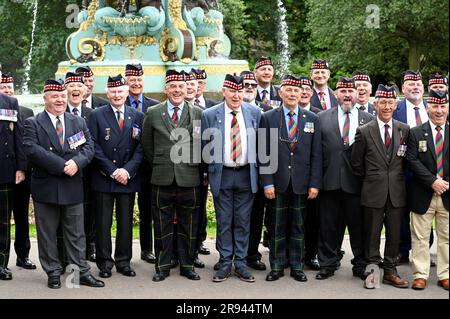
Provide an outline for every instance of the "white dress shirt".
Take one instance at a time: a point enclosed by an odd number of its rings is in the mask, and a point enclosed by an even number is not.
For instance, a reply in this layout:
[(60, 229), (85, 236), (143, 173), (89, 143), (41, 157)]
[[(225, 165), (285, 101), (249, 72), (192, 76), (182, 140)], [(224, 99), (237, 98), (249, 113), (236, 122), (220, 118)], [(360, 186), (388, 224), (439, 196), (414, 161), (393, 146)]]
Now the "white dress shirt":
[[(48, 115), (50, 118), (55, 129), (56, 132), (56, 124), (57, 120), (56, 115), (54, 115), (50, 113), (47, 111), (45, 111)], [(64, 114), (60, 115), (59, 114), (59, 118), (62, 124), (63, 130), (63, 138), (65, 142), (65, 127)]]
[(85, 99), (87, 101), (85, 105), (87, 107), (92, 108), (92, 93), (90, 96)]
[(224, 166), (231, 167), (242, 166), (248, 164), (247, 140), (247, 136), (245, 122), (244, 117), (242, 111), (242, 107), (238, 108), (236, 117), (239, 125), (240, 136), (241, 140), (241, 159), (239, 163), (233, 162), (231, 158), (231, 124), (233, 117), (232, 112), (233, 110), (227, 106), (226, 102), (224, 103), (225, 119), (225, 125), (224, 148)]
[(267, 92), (266, 95), (267, 98), (270, 102), (271, 98), (271, 85), (270, 85), (266, 88), (262, 88), (262, 87), (258, 85), (257, 88), (259, 95), (262, 101), (263, 94), (261, 93), (265, 90)]
[[(412, 128), (416, 126), (416, 122), (415, 111), (414, 107), (417, 107), (406, 99), (407, 119), (407, 124)], [(422, 102), (418, 105), (419, 109), (419, 112), (421, 119), (422, 124), (428, 121), (429, 118), (426, 110), (422, 100)]]
[(389, 134), (391, 138), (391, 142), (392, 140), (392, 133), (393, 123), (392, 119), (387, 123), (386, 123), (382, 121), (377, 117), (378, 127), (379, 125), (379, 131), (381, 135), (381, 138), (384, 145), (385, 143), (385, 124), (388, 124), (389, 126)]
[[(206, 101), (204, 97), (204, 95), (199, 96), (201, 97), (195, 98), (198, 99), (199, 101), (199, 106), (203, 108), (206, 108)], [(194, 98), (194, 103), (195, 101), (195, 100)]]
[[(68, 104), (69, 110), (71, 114), (73, 114), (73, 110), (75, 107), (70, 104)], [(82, 106), (81, 105), (76, 107), (78, 111), (78, 116), (81, 116), (81, 110)]]

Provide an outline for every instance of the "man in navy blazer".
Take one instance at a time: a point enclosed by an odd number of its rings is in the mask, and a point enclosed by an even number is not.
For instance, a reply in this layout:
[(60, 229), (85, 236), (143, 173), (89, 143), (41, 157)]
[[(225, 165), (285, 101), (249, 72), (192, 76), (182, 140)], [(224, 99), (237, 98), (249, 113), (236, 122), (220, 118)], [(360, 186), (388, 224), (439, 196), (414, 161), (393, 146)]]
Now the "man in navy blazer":
[(254, 278), (247, 268), (246, 259), (248, 249), (251, 213), (254, 197), (258, 189), (258, 176), (256, 160), (256, 132), (260, 124), (261, 112), (258, 108), (243, 102), (243, 78), (239, 76), (226, 75), (223, 87), (224, 102), (204, 111), (202, 115), (202, 143), (203, 153), (210, 155), (203, 158), (208, 165), (207, 172), (213, 195), (217, 222), (217, 246), (220, 255), (219, 268), (213, 279), (214, 283), (226, 280), (230, 274), (233, 262), (236, 274), (242, 281), (254, 282)]
[[(260, 166), (260, 174), (266, 197), (271, 200), (272, 207), (270, 252), (269, 259), (272, 271), (266, 277), (266, 281), (275, 281), (284, 275), (285, 264), (288, 262), (291, 268), (291, 275), (295, 280), (303, 282), (308, 280), (303, 271), (304, 265), (304, 224), (303, 217), (305, 213), (307, 199), (313, 199), (317, 197), (322, 181), (322, 155), (320, 122), (317, 115), (298, 106), (302, 90), (302, 79), (296, 76), (286, 75), (283, 80), (280, 92), (283, 102), (281, 107), (264, 113), (261, 126), (266, 136), (266, 149), (259, 150)], [(266, 162), (261, 156), (268, 154), (270, 160)], [(287, 249), (289, 250), (289, 261), (286, 257)], [(276, 145), (277, 149), (272, 150), (273, 145)]]
[(256, 61), (254, 73), (258, 83), (256, 101), (269, 106), (274, 107), (278, 107), (281, 103), (281, 99), (279, 95), (279, 88), (271, 84), (273, 77), (275, 73), (274, 67), (272, 61), (270, 57), (262, 56)]
[(314, 60), (311, 66), (311, 72), (310, 77), (314, 84), (313, 95), (311, 99), (311, 105), (322, 110), (326, 110), (338, 106), (338, 103), (334, 95), (334, 92), (328, 86), (328, 81), (331, 74), (327, 60), (318, 59)]
[[(95, 144), (95, 155), (93, 163), (92, 188), (95, 192), (96, 214), (96, 246), (97, 254), (96, 262), (102, 278), (108, 278), (112, 275), (111, 270), (115, 264), (117, 272), (133, 278), (136, 274), (130, 266), (132, 255), (132, 230), (133, 210), (136, 192), (140, 191), (141, 186), (138, 171), (143, 158), (143, 151), (140, 141), (144, 114), (126, 105), (125, 100), (128, 96), (129, 90), (122, 76), (113, 77), (109, 77), (107, 93), (110, 103), (92, 111), (89, 123), (89, 127)], [(117, 233), (114, 260), (112, 256), (111, 231), (114, 202), (116, 206)]]
[(60, 275), (63, 271), (57, 247), (57, 228), (61, 225), (68, 262), (72, 265), (76, 265), (80, 272), (80, 284), (95, 287), (103, 287), (104, 283), (94, 278), (90, 273), (90, 267), (85, 260), (86, 248), (84, 229), (83, 180), (83, 168), (87, 166), (94, 156), (94, 145), (85, 121), (80, 118), (66, 112), (67, 102), (67, 93), (64, 83), (60, 80), (49, 79), (45, 82), (44, 93), (45, 111), (40, 113), (35, 117), (27, 119), (25, 123), (24, 148), (29, 161), (33, 168), (31, 182), (31, 190), (34, 203), (38, 238), (39, 257), (42, 267), (48, 276), (48, 288), (57, 289), (61, 287)]

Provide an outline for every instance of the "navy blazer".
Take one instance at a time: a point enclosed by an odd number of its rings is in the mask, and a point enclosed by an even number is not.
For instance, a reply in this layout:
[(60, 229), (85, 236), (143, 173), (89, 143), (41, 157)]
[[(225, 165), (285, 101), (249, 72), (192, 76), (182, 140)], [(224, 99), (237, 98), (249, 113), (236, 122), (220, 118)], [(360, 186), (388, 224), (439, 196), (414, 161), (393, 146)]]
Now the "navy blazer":
[(0, 93), (0, 109), (7, 110), (12, 110), (17, 112), (17, 121), (12, 121), (0, 120), (0, 184), (15, 183), (15, 175), (17, 170), (27, 171), (27, 162), (22, 143), (23, 137), (23, 119), (19, 108), (17, 99), (8, 96)]
[[(311, 106), (315, 107), (321, 110), (323, 110), (317, 93), (315, 89), (313, 89), (313, 95), (310, 102), (311, 104)], [(338, 106), (338, 102), (334, 94), (334, 91), (329, 88), (328, 87), (329, 97), (330, 95), (331, 108), (337, 107)]]
[[(261, 122), (261, 127), (266, 133), (266, 148), (258, 150), (257, 152), (277, 157), (277, 167), (274, 167), (275, 172), (268, 174), (264, 172), (270, 164), (274, 165), (274, 158), (268, 163), (260, 163), (260, 175), (263, 187), (274, 185), (277, 192), (286, 192), (291, 181), (294, 194), (307, 194), (309, 188), (321, 188), (322, 184), (322, 156), (321, 131), (319, 117), (315, 114), (309, 111), (299, 108), (297, 123), (299, 131), (299, 136), (297, 144), (294, 150), (292, 151), (288, 142), (288, 136), (283, 107), (278, 108), (264, 113)], [(278, 143), (278, 149), (276, 154), (270, 154), (270, 148), (273, 143)], [(305, 132), (305, 127), (306, 123), (312, 123), (313, 128), (313, 132)], [(276, 133), (269, 129), (276, 129)]]
[[(42, 203), (46, 203), (60, 205), (73, 205), (83, 202), (83, 183), (82, 179), (83, 169), (87, 166), (94, 156), (94, 145), (85, 121), (81, 118), (68, 113), (64, 113), (65, 133), (65, 144), (61, 146), (54, 126), (48, 114), (44, 111), (25, 121), (24, 148), (31, 165), (33, 167), (31, 179), (31, 191), (34, 201)], [(85, 143), (73, 149), (69, 145), (68, 139), (76, 134), (83, 132), (86, 140)], [(77, 173), (71, 177), (64, 173), (65, 162), (72, 159), (76, 163), (79, 169)]]
[[(406, 101), (407, 100), (403, 99), (402, 100), (398, 102), (397, 107), (393, 114), (393, 118), (396, 120), (401, 122), (407, 124), (407, 110)], [(425, 107), (427, 107), (427, 102), (424, 100), (423, 102)]]
[(103, 98), (98, 96), (92, 95), (92, 103), (91, 105), (92, 109), (95, 109), (108, 104), (109, 103), (108, 100), (107, 100)]
[[(202, 140), (202, 149), (210, 143), (215, 146), (221, 147), (221, 150), (219, 162), (211, 161), (213, 162), (207, 165), (208, 177), (212, 192), (214, 196), (218, 196), (220, 190), (223, 166), (223, 160), (224, 144), (223, 139), (225, 134), (225, 130), (224, 126), (225, 122), (225, 104), (222, 103), (203, 111), (201, 121), (202, 136), (206, 129), (216, 129), (219, 135), (212, 136), (208, 136), (208, 139)], [(261, 116), (261, 112), (259, 108), (244, 102), (241, 106), (247, 131), (247, 145), (249, 150), (248, 154), (250, 154), (251, 136), (249, 133), (253, 129), (255, 141), (253, 139), (256, 154), (256, 136), (258, 128), (260, 124)], [(258, 175), (256, 157), (254, 162), (249, 161), (250, 169), (250, 174), (252, 193), (257, 193), (258, 187)], [(219, 141), (214, 141), (215, 137), (219, 139)], [(210, 155), (214, 158), (214, 153)]]
[[(128, 106), (124, 107), (124, 130), (120, 129), (116, 116), (112, 109), (111, 105), (106, 105), (92, 111), (89, 122), (89, 126), (95, 146), (95, 156), (93, 162), (93, 170), (91, 184), (94, 191), (109, 193), (131, 193), (140, 191), (140, 178), (137, 173), (140, 165), (143, 159), (143, 151), (140, 141), (144, 114)], [(130, 177), (127, 185), (122, 185), (110, 176), (119, 168), (123, 168), (129, 173)]]
[[(280, 95), (279, 97), (279, 92), (280, 88), (276, 86), (272, 85), (270, 85), (270, 95), (271, 99), (270, 100), (280, 101), (280, 102), (282, 101)], [(256, 99), (257, 102), (262, 102), (258, 90), (257, 94)]]
[[(150, 107), (156, 105), (157, 105), (161, 102), (160, 101), (144, 96), (143, 95), (142, 101), (143, 107), (142, 105), (142, 110), (141, 112), (145, 114)], [(126, 100), (125, 104), (129, 106), (133, 108), (135, 107), (130, 104), (129, 96)]]

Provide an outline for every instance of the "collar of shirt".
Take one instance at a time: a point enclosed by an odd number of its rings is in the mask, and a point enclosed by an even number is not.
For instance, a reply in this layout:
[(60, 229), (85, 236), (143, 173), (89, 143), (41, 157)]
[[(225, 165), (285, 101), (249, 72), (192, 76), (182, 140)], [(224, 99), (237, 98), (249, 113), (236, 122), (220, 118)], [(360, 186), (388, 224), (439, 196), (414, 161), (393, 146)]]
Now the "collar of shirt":
[(384, 133), (385, 128), (385, 124), (388, 124), (389, 125), (389, 129), (392, 130), (393, 126), (393, 122), (392, 119), (387, 123), (386, 123), (382, 121), (377, 117), (377, 121), (380, 131), (382, 130)]
[(111, 105), (111, 107), (115, 115), (116, 115), (116, 112), (119, 111), (123, 114), (124, 114), (125, 108), (124, 110), (124, 105), (123, 105), (118, 109), (114, 107)]
[[(234, 110), (228, 106), (226, 102), (224, 102), (225, 108), (225, 113), (227, 113), (232, 114), (230, 113), (234, 112)], [(239, 106), (238, 110), (235, 111), (238, 113), (242, 113), (242, 106)]]
[(92, 93), (90, 96), (85, 98), (86, 102), (87, 100), (86, 104), (86, 107), (92, 108), (92, 100), (93, 98)]
[[(51, 121), (52, 121), (52, 123), (56, 128), (56, 124), (57, 118), (56, 120), (56, 115), (53, 114), (47, 111), (45, 111), (48, 115), (49, 116)], [(62, 115), (59, 115), (59, 118), (63, 124), (64, 127), (64, 114), (60, 114)]]
[[(169, 114), (173, 114), (175, 106), (168, 100), (167, 101), (167, 105)], [(185, 102), (183, 101), (178, 107), (181, 112), (181, 113), (178, 114), (181, 114), (183, 112), (183, 107), (184, 109)]]
[[(430, 120), (429, 119), (429, 123), (431, 127), (431, 129), (433, 136), (433, 140), (436, 141), (437, 130), (436, 129), (437, 125), (436, 125)], [(440, 131), (443, 138), (444, 140), (445, 136), (445, 130), (446, 124), (442, 125), (440, 125), (441, 129), (441, 131)]]
[(197, 97), (195, 98), (199, 100), (199, 104), (202, 106), (206, 107), (206, 101), (203, 95), (202, 93), (202, 95), (197, 98)]
[(257, 87), (258, 92), (260, 97), (262, 98), (262, 93), (264, 90), (267, 91), (267, 97), (270, 101), (271, 91), (271, 85), (270, 85), (266, 88), (262, 88), (259, 84)]
[[(286, 119), (288, 117), (288, 113), (292, 111), (291, 110), (287, 108), (287, 107), (283, 105), (283, 111)], [(298, 116), (299, 112), (299, 106), (297, 105), (293, 111), (294, 111), (294, 119), (295, 121)]]
[(328, 88), (326, 88), (326, 89), (322, 91), (315, 87), (314, 88), (314, 89), (319, 97), (320, 99), (320, 94), (318, 93), (323, 92), (325, 97), (328, 95)]
[(367, 104), (362, 105), (358, 103), (356, 104), (356, 108), (359, 109), (363, 106), (365, 107), (365, 111), (368, 111), (369, 106), (369, 102), (365, 103)]
[[(357, 115), (357, 109), (356, 107), (352, 107), (349, 111), (349, 115), (352, 116)], [(345, 112), (342, 109), (341, 105), (339, 105), (338, 109), (338, 113), (339, 117), (343, 117), (345, 116)]]
[(129, 97), (129, 101), (131, 106), (134, 107), (133, 102), (137, 100), (138, 102), (139, 100), (139, 106), (140, 108), (143, 104), (143, 94), (140, 94), (138, 98), (138, 99), (133, 98), (130, 94)]
[[(415, 106), (416, 107), (416, 105), (415, 105), (409, 101), (410, 100), (405, 99), (407, 108), (412, 108), (412, 110)], [(419, 110), (424, 110), (425, 112), (425, 108), (423, 100), (422, 100), (420, 104), (418, 105), (417, 106), (418, 108), (419, 106)]]
[[(70, 113), (73, 113), (73, 109), (76, 108), (70, 104), (68, 104)], [(81, 110), (82, 106), (81, 105), (76, 107), (78, 109), (80, 116), (81, 114)]]

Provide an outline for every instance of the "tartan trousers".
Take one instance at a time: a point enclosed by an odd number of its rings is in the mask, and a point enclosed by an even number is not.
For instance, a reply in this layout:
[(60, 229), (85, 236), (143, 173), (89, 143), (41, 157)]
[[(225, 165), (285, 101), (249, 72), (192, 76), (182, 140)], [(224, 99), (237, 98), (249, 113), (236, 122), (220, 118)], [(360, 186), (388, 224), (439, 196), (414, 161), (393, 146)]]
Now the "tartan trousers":
[(289, 263), (292, 270), (303, 270), (304, 266), (304, 255), (305, 251), (304, 240), (304, 218), (306, 211), (306, 205), (307, 195), (302, 195), (294, 194), (289, 186), (289, 191), (284, 193), (276, 192), (276, 198), (271, 201), (271, 235), (269, 259), (272, 271), (283, 271), (287, 260), (286, 253), (287, 247), (289, 251)]
[(0, 187), (0, 268), (7, 268), (9, 260), (10, 253), (11, 237), (11, 231), (10, 222), (11, 214), (13, 206), (13, 184), (1, 184)]
[(180, 263), (180, 270), (194, 270), (193, 261), (196, 248), (196, 238), (198, 223), (198, 187), (180, 187), (173, 183), (171, 186), (164, 186), (152, 185), (152, 208), (154, 223), (154, 241), (156, 261), (155, 267), (157, 272), (169, 272), (173, 252), (174, 224), (176, 224), (177, 230), (177, 243), (178, 255)]

